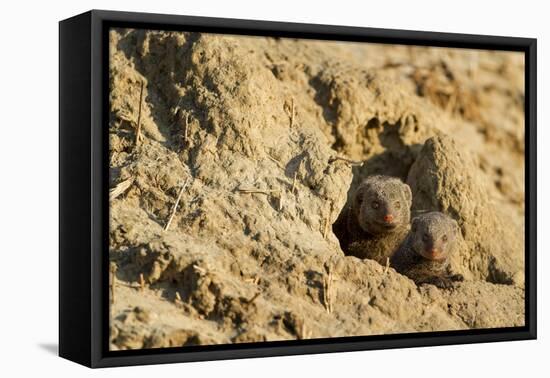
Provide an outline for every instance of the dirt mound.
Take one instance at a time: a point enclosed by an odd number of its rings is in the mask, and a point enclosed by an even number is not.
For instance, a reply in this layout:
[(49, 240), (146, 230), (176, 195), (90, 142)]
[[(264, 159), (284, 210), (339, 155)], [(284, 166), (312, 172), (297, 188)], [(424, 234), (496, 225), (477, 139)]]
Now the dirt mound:
[(413, 212), (441, 211), (452, 216), (458, 221), (465, 242), (454, 262), (456, 269), (466, 276), (498, 283), (524, 285), (524, 258), (523, 249), (524, 241), (521, 229), (514, 229), (513, 223), (502, 223), (511, 216), (499, 210), (491, 197), (490, 186), (480, 176), (473, 158), (467, 149), (460, 151), (452, 138), (444, 135), (438, 135), (427, 140), (419, 156), (409, 172), (408, 182), (413, 192)]
[[(111, 310), (111, 349), (116, 349), (360, 335), (523, 325), (523, 289), (512, 275), (523, 261), (509, 265), (507, 259), (522, 253), (522, 247), (509, 251), (489, 243), (478, 245), (479, 236), (492, 228), (488, 223), (478, 229), (466, 209), (445, 204), (445, 193), (431, 187), (428, 176), (417, 175), (420, 188), (432, 188), (432, 197), (416, 200), (419, 208), (427, 204), (447, 210), (454, 209), (465, 233), (470, 226), (478, 236), (467, 238), (462, 268), (471, 272), (471, 279), (445, 292), (428, 286), (418, 288), (411, 280), (375, 262), (344, 256), (332, 227), (359, 180), (369, 173), (384, 173), (406, 179), (412, 166), (432, 165), (435, 177), (448, 174), (447, 168), (434, 161), (423, 141), (441, 131), (458, 141), (471, 140), (469, 152), (479, 160), (476, 166), (453, 165), (457, 170), (476, 169), (495, 205), (484, 210), (492, 220), (499, 205), (503, 212), (500, 227), (505, 233), (508, 217), (517, 227), (522, 227), (522, 156), (520, 150), (523, 124), (520, 86), (510, 79), (523, 67), (506, 53), (476, 52), (477, 65), (450, 67), (457, 81), (473, 87), (479, 77), (490, 75), (490, 83), (497, 83), (490, 95), (507, 105), (506, 117), (512, 114), (518, 122), (508, 122), (504, 133), (497, 122), (480, 122), (474, 112), (461, 112), (463, 105), (447, 106), (419, 87), (433, 86), (416, 72), (438, 62), (471, 61), (470, 53), (451, 50), (169, 32), (125, 30), (110, 31), (110, 81), (111, 205), (110, 260), (116, 267), (115, 297)], [(478, 104), (480, 115), (493, 114), (494, 105)], [(135, 144), (138, 117), (143, 137)], [(142, 82), (144, 102), (139, 118), (139, 101)], [(484, 90), (475, 90), (476, 96), (485, 97)], [(480, 193), (473, 182), (470, 193)], [(456, 101), (466, 101), (459, 91)], [(361, 162), (354, 165), (340, 158)]]

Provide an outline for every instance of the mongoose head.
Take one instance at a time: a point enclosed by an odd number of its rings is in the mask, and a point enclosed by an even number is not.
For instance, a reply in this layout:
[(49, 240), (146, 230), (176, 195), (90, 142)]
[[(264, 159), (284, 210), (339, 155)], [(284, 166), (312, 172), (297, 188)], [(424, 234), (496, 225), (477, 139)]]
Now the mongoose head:
[(418, 216), (413, 219), (410, 233), (411, 237), (411, 246), (414, 252), (426, 259), (434, 261), (445, 261), (449, 256), (453, 249), (454, 244), (459, 234), (459, 227), (456, 221), (443, 213), (437, 212), (431, 212)]
[(389, 233), (401, 228), (406, 227), (410, 221), (410, 210), (412, 203), (412, 193), (410, 187), (397, 178), (379, 175), (374, 175), (367, 178), (360, 184), (355, 193), (352, 204), (353, 214), (356, 217), (358, 225), (366, 232), (375, 235)]

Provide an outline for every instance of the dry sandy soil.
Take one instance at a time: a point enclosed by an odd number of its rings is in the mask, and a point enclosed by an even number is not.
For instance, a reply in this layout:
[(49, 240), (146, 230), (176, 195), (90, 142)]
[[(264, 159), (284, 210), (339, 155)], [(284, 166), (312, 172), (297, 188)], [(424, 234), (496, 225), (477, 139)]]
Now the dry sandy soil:
[[(176, 32), (112, 30), (110, 34), (110, 179), (111, 193), (110, 260), (113, 274), (110, 345), (113, 350), (202, 344), (247, 342), (513, 326), (524, 325), (524, 59), (519, 53), (211, 35)], [(451, 215), (460, 224), (463, 241), (451, 265), (467, 279), (444, 291), (430, 285), (419, 286), (390, 267), (344, 255), (332, 228), (359, 180), (372, 172), (394, 175), (409, 183), (413, 191), (413, 214), (436, 209)], [(140, 93), (143, 82), (143, 100), (140, 112)], [(139, 122), (141, 138), (135, 142)]]

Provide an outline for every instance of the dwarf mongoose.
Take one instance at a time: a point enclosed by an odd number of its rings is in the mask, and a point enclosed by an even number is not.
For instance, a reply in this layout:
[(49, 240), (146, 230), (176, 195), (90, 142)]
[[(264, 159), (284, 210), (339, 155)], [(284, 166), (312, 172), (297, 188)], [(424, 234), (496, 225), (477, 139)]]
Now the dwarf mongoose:
[(425, 283), (433, 284), (441, 288), (449, 288), (453, 281), (462, 281), (463, 277), (459, 274), (451, 274), (449, 268), (450, 256), (455, 252), (460, 230), (455, 220), (440, 212), (430, 212), (414, 218), (412, 224), (411, 229), (404, 242), (391, 259), (391, 266), (401, 273), (415, 281), (417, 285)]
[(374, 175), (366, 178), (358, 187), (344, 217), (345, 225), (345, 233), (343, 247), (347, 254), (362, 258), (368, 258), (373, 259), (383, 264), (399, 246), (407, 234), (410, 218), (410, 208), (412, 204), (412, 194), (409, 186), (397, 178), (379, 175)]

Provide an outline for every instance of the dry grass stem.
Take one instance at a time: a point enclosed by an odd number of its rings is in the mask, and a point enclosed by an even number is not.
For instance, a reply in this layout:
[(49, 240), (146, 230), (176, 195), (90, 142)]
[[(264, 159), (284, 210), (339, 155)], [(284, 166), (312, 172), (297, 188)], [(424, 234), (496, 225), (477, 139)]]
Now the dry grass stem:
[(328, 314), (332, 313), (332, 287), (333, 277), (332, 272), (330, 268), (330, 266), (326, 266), (326, 268), (327, 274), (324, 276), (323, 283), (324, 305)]
[(110, 269), (110, 289), (111, 299), (110, 303), (113, 304), (115, 303), (115, 294), (116, 278), (116, 274), (117, 268), (116, 264), (112, 263), (111, 262)]
[(278, 160), (269, 154), (267, 154), (268, 158), (274, 162), (279, 168), (284, 169), (284, 167), (282, 163)]
[(251, 304), (259, 297), (261, 293), (259, 291), (255, 293), (251, 298), (247, 300), (247, 304)]
[(109, 200), (112, 200), (111, 201), (115, 199), (128, 190), (133, 183), (134, 182), (134, 178), (129, 178), (125, 180), (116, 185), (114, 188), (110, 189), (109, 194)]
[(294, 126), (295, 116), (295, 105), (294, 96), (291, 100), (291, 112), (290, 127), (292, 128)]
[(244, 279), (245, 282), (255, 284), (253, 285), (258, 285), (260, 279), (259, 276), (253, 276), (255, 277), (251, 277)]
[(143, 273), (140, 273), (139, 278), (140, 289), (142, 292), (145, 288), (145, 282)]
[(179, 193), (175, 203), (172, 209), (172, 211), (167, 223), (166, 224), (163, 231), (167, 231), (169, 228), (177, 210), (177, 209), (183, 193), (188, 184), (189, 180), (186, 180), (182, 186)]
[(138, 113), (137, 124), (137, 128), (135, 140), (136, 147), (139, 143), (141, 136), (141, 120), (142, 108), (143, 98), (144, 82), (142, 79), (141, 83), (139, 100)]
[(385, 279), (388, 273), (390, 265), (390, 260), (387, 256), (385, 266), (382, 274), (382, 278), (380, 282), (377, 287), (379, 289), (384, 285)]
[(238, 192), (246, 194), (260, 194), (271, 195), (269, 194), (280, 192), (280, 190), (272, 190), (252, 189), (237, 189)]
[(186, 114), (185, 121), (184, 139), (185, 142), (188, 142), (188, 138), (189, 120), (189, 114)]
[(182, 303), (182, 300), (180, 295), (179, 292), (176, 291), (175, 296), (175, 302), (178, 303)]

